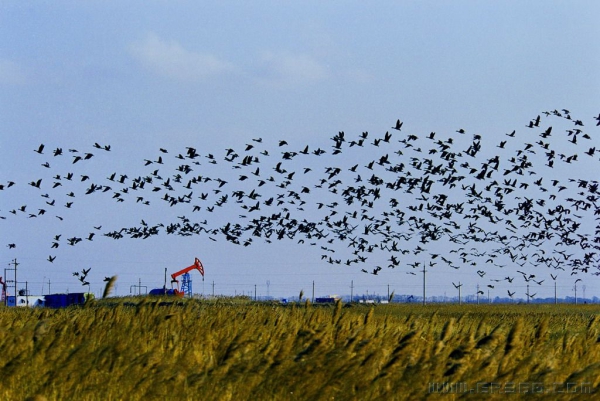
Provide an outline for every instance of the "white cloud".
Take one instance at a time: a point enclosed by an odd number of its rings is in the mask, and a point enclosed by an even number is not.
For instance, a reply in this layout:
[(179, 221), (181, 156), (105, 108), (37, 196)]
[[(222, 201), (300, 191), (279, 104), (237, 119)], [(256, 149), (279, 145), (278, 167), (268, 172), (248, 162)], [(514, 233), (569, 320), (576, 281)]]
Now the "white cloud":
[(26, 83), (26, 78), (25, 74), (18, 64), (9, 60), (0, 59), (0, 84), (14, 85), (18, 85)]
[[(212, 54), (193, 51), (185, 48), (176, 41), (163, 39), (152, 33), (143, 40), (131, 44), (130, 51), (133, 57), (147, 69), (159, 75), (183, 82), (202, 82), (224, 73), (242, 72), (231, 63), (223, 60)], [(312, 55), (305, 53), (294, 53), (287, 51), (275, 52), (266, 50), (257, 57), (258, 70), (248, 76), (254, 75), (255, 79), (262, 84), (277, 88), (287, 88), (318, 83), (329, 77), (329, 68)]]
[(177, 42), (164, 40), (153, 34), (149, 34), (145, 40), (134, 43), (130, 49), (133, 56), (147, 68), (158, 74), (174, 79), (185, 82), (199, 82), (220, 74), (230, 72), (235, 70), (234, 66), (230, 63), (222, 60), (212, 54), (195, 52), (186, 49)]
[(295, 86), (322, 81), (328, 77), (328, 70), (326, 66), (320, 63), (308, 54), (294, 54), (287, 52), (273, 53), (275, 52), (264, 52), (261, 57), (264, 73), (260, 80), (265, 83), (280, 86)]

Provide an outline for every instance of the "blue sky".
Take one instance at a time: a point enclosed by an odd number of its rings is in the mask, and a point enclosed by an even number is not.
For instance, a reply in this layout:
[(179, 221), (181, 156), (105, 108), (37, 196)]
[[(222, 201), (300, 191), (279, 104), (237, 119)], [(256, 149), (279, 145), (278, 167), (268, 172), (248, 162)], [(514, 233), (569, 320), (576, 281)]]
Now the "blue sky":
[[(0, 247), (5, 263), (17, 258), (21, 264), (19, 276), (37, 288), (50, 279), (53, 291), (80, 290), (81, 286), (71, 273), (91, 266), (92, 290), (99, 293), (104, 276), (119, 274), (118, 295), (126, 295), (139, 278), (150, 288), (161, 285), (165, 266), (170, 273), (190, 265), (197, 255), (206, 266), (205, 291), (230, 294), (257, 290), (266, 296), (268, 279), (270, 295), (285, 296), (310, 291), (314, 279), (317, 295), (348, 293), (351, 280), (356, 292), (387, 293), (387, 284), (398, 293), (420, 293), (420, 279), (405, 273), (406, 268), (386, 269), (376, 276), (360, 272), (369, 265), (335, 266), (322, 262), (320, 250), (289, 240), (242, 247), (200, 236), (185, 238), (162, 235), (148, 240), (114, 240), (101, 236), (73, 247), (48, 248), (55, 234), (86, 236), (96, 226), (126, 227), (146, 221), (172, 221), (179, 210), (154, 206), (142, 208), (130, 201), (119, 205), (107, 196), (80, 196), (88, 182), (72, 188), (79, 196), (62, 221), (47, 215), (29, 219), (9, 212), (25, 203), (39, 209), (40, 193), (59, 190), (50, 187), (53, 175), (72, 169), (76, 176), (87, 175), (100, 184), (114, 171), (132, 177), (148, 170), (143, 160), (157, 160), (160, 148), (168, 149), (169, 167), (178, 166), (172, 157), (193, 145), (201, 155), (222, 155), (228, 147), (240, 152), (254, 139), (262, 137), (265, 148), (278, 152), (278, 140), (286, 140), (294, 150), (332, 146), (330, 139), (340, 131), (355, 139), (363, 130), (382, 137), (398, 118), (405, 122), (403, 130), (425, 137), (430, 131), (451, 134), (461, 127), (469, 134), (480, 134), (491, 152), (504, 133), (525, 130), (525, 125), (543, 111), (566, 108), (592, 128), (600, 106), (600, 54), (597, 1), (531, 1), (379, 2), (375, 5), (362, 2), (163, 2), (5, 2), (0, 5), (0, 141), (4, 156), (0, 161), (0, 180), (18, 184), (0, 193), (1, 244), (16, 243), (16, 248)], [(490, 275), (505, 276), (504, 272), (490, 269), (484, 282), (467, 266), (457, 271), (441, 271), (431, 277), (430, 294), (455, 295), (452, 279), (467, 283), (463, 294), (474, 293), (475, 284), (488, 285)], [(315, 171), (337, 163), (350, 165), (372, 156), (364, 152), (313, 162)], [(236, 179), (239, 172), (203, 163), (195, 172)], [(95, 154), (87, 163), (71, 164), (70, 148)], [(572, 278), (562, 272), (562, 296), (572, 295)], [(51, 156), (51, 150), (61, 146), (67, 155), (61, 161)], [(525, 288), (523, 284), (498, 288), (498, 295)], [(239, 213), (225, 210), (218, 218), (234, 221)], [(44, 176), (42, 191), (26, 184)], [(93, 144), (111, 145), (111, 151), (102, 153)], [(46, 145), (45, 156), (33, 152), (42, 142)], [(589, 291), (597, 286), (596, 278), (587, 276)], [(553, 295), (553, 288), (540, 286), (540, 294)], [(548, 268), (537, 274), (550, 282)], [(53, 253), (58, 257), (52, 264), (45, 260)], [(200, 292), (201, 280), (195, 277), (195, 290)], [(564, 180), (575, 172), (566, 169)], [(40, 164), (51, 162), (49, 171)]]

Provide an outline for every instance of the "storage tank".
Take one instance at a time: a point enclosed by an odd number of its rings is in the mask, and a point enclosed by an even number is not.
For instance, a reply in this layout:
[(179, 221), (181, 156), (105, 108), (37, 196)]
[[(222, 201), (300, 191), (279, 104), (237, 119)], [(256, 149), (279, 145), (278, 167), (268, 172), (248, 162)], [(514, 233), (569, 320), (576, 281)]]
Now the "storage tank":
[(70, 293), (68, 294), (51, 294), (45, 295), (45, 306), (52, 308), (65, 308), (72, 305), (83, 305), (86, 300), (86, 294), (82, 293)]
[(158, 296), (166, 295), (168, 296), (182, 296), (182, 294), (180, 295), (179, 291), (175, 289), (155, 288), (157, 289), (152, 289), (149, 293), (149, 295)]

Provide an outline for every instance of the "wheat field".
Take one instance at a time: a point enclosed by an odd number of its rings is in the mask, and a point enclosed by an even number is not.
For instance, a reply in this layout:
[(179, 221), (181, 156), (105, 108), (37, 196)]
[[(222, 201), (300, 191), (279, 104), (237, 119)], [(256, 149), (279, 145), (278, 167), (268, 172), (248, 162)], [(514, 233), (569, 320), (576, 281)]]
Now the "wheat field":
[(245, 299), (183, 300), (148, 298), (94, 300), (84, 306), (59, 309), (0, 308), (0, 400), (244, 400), (455, 400), (552, 398), (557, 399), (588, 399), (597, 391), (600, 379), (600, 326), (598, 305), (413, 305), (401, 304), (373, 305), (341, 304), (331, 305), (255, 303)]

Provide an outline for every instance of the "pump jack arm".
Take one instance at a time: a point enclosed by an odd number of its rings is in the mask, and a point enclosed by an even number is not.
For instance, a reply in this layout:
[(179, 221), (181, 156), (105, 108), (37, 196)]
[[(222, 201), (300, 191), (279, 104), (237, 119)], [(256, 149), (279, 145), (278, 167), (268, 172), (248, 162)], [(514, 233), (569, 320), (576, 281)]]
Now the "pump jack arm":
[(175, 273), (171, 274), (172, 279), (171, 282), (176, 282), (178, 287), (179, 287), (179, 282), (176, 278), (192, 270), (197, 269), (201, 274), (204, 280), (204, 269), (202, 264), (198, 258), (195, 258), (195, 260), (194, 264), (183, 269)]

